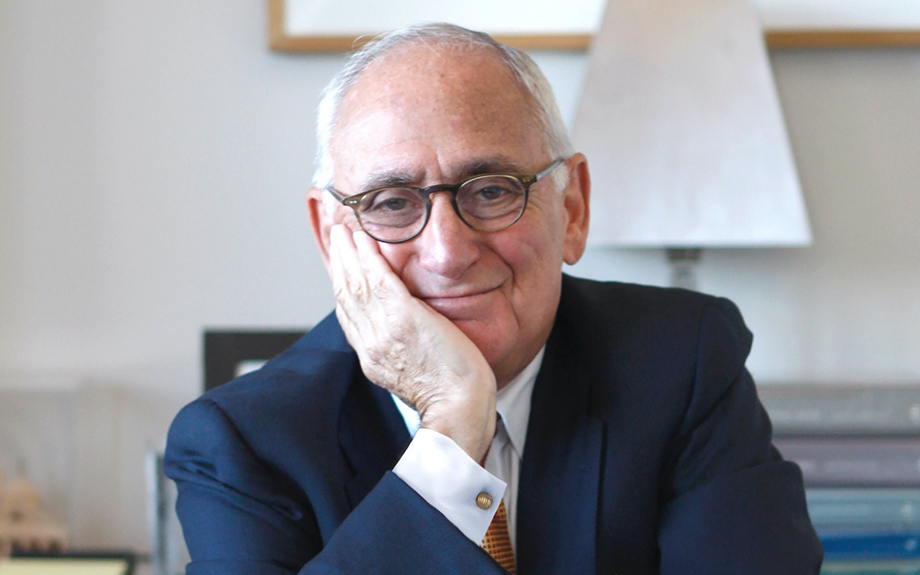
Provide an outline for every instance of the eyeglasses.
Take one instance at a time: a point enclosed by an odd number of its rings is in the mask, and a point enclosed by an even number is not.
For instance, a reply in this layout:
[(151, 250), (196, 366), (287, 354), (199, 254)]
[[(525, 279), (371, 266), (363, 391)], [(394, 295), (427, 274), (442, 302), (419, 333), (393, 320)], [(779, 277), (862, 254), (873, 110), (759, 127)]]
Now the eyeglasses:
[(408, 241), (419, 235), (428, 223), (432, 207), (431, 194), (444, 191), (450, 192), (452, 205), (459, 218), (470, 228), (481, 231), (492, 232), (507, 228), (520, 219), (526, 209), (530, 186), (543, 178), (565, 161), (558, 159), (534, 175), (494, 174), (477, 175), (457, 184), (440, 184), (424, 188), (403, 186), (378, 188), (347, 197), (332, 188), (326, 188), (340, 202), (352, 208), (362, 229), (376, 240), (388, 243), (399, 243)]

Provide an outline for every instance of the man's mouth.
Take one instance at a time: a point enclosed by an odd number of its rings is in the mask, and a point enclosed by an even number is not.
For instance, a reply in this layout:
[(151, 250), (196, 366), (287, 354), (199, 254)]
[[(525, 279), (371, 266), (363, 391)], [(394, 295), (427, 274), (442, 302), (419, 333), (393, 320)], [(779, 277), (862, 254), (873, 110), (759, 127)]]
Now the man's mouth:
[(481, 316), (482, 312), (486, 312), (491, 300), (498, 292), (498, 288), (485, 288), (487, 289), (468, 290), (461, 292), (430, 297), (419, 298), (437, 311), (450, 319), (462, 319)]

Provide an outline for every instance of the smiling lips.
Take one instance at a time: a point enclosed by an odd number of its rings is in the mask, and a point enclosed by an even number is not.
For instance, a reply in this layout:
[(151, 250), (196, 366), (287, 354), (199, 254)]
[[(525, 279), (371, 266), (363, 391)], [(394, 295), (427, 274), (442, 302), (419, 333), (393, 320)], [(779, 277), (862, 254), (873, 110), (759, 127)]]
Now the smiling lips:
[(499, 294), (498, 288), (490, 288), (483, 291), (474, 292), (463, 295), (431, 297), (420, 297), (424, 302), (449, 319), (453, 320), (481, 318), (483, 314), (489, 311), (493, 297)]

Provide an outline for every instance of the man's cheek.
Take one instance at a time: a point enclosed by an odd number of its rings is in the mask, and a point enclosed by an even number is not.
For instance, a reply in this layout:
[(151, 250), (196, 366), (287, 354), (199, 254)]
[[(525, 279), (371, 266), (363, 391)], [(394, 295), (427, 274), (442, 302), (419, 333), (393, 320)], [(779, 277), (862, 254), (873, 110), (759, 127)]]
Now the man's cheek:
[(415, 296), (414, 283), (408, 278), (404, 277), (404, 269), (409, 257), (409, 251), (406, 244), (390, 244), (382, 242), (378, 242), (378, 246), (383, 257), (387, 262), (393, 271), (404, 283)]

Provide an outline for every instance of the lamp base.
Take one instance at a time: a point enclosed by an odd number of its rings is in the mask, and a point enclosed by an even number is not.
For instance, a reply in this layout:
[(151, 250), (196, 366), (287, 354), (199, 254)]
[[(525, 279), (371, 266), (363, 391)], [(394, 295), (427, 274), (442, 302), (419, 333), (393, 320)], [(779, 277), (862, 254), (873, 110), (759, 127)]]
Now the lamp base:
[(669, 248), (666, 250), (671, 272), (671, 286), (695, 291), (697, 289), (696, 266), (700, 259), (702, 250), (699, 248)]

